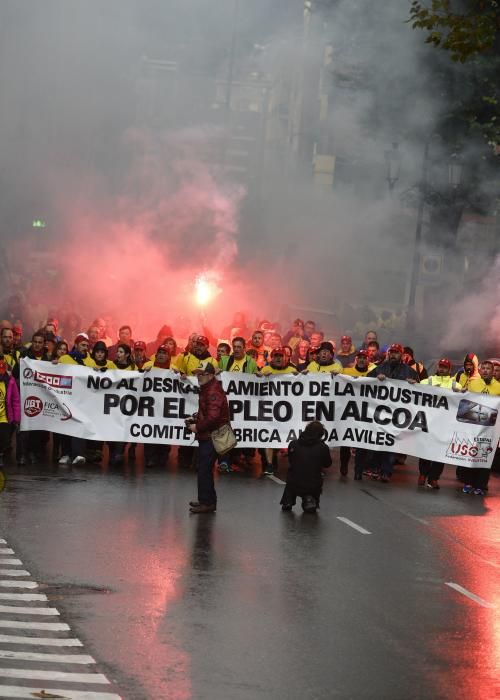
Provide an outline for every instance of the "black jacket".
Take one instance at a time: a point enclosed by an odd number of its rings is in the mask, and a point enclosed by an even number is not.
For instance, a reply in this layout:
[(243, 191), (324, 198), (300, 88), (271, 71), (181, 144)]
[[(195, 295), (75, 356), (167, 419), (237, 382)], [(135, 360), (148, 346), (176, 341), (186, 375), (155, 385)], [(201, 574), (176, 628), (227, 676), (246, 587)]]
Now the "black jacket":
[(419, 377), (416, 371), (408, 365), (402, 362), (394, 363), (394, 364), (388, 361), (384, 361), (367, 374), (368, 377), (376, 377), (381, 374), (385, 375), (388, 378), (402, 380), (413, 379), (419, 382)]
[(307, 438), (302, 435), (298, 439), (289, 443), (288, 452), (289, 469), (287, 476), (287, 483), (296, 489), (306, 492), (313, 493), (322, 487), (322, 470), (331, 466), (332, 462), (329, 449), (322, 440), (313, 438)]

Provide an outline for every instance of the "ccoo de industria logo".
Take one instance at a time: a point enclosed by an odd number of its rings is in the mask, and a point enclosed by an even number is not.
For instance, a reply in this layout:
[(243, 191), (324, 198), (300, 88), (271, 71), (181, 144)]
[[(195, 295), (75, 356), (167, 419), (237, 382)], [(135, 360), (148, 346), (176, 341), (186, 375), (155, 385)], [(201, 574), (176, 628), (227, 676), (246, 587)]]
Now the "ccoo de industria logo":
[(68, 389), (72, 388), (72, 377), (36, 371), (35, 370), (34, 375), (35, 381), (55, 388)]

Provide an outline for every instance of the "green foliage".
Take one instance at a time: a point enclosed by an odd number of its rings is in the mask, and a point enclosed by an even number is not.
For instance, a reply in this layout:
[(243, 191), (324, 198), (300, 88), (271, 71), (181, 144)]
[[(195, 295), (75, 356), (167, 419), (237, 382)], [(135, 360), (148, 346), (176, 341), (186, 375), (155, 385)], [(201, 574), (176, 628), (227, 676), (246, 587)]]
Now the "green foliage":
[(413, 27), (428, 31), (426, 42), (449, 51), (453, 61), (464, 62), (493, 49), (498, 39), (500, 31), (500, 2), (496, 0), (466, 0), (462, 2), (454, 3), (450, 0), (431, 0), (430, 4), (416, 0), (411, 0), (410, 19)]
[[(500, 125), (497, 118), (500, 101), (500, 0), (431, 0), (427, 2), (411, 0), (410, 21), (414, 29), (424, 30), (427, 34), (425, 42), (448, 53), (451, 59), (449, 74), (451, 80), (459, 78), (462, 88), (457, 99), (451, 110), (454, 119), (463, 123), (471, 135), (478, 134), (491, 143), (500, 143)], [(457, 66), (453, 69), (454, 64), (463, 65), (462, 70)]]

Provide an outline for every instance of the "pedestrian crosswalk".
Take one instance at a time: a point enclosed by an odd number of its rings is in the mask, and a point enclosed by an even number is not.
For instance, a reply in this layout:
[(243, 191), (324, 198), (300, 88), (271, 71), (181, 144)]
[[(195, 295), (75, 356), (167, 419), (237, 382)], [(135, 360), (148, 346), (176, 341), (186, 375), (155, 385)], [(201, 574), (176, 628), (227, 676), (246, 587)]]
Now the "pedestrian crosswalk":
[(38, 583), (32, 580), (31, 574), (22, 567), (22, 562), (4, 540), (0, 539), (0, 643), (0, 698), (24, 698), (32, 700), (36, 698), (57, 698), (61, 700), (120, 700), (120, 696), (112, 692), (110, 682), (106, 676), (94, 669), (96, 662), (92, 656), (82, 653), (83, 643), (72, 635), (69, 625), (60, 621), (60, 612), (50, 604), (46, 595), (38, 592)]

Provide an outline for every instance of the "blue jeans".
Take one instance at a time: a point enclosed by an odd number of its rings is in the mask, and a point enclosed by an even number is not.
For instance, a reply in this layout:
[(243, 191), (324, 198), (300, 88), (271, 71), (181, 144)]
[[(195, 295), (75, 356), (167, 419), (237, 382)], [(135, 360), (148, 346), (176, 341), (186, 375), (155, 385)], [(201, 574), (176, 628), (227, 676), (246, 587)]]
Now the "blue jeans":
[(217, 496), (214, 485), (213, 470), (217, 454), (213, 446), (211, 438), (199, 440), (198, 459), (198, 500), (201, 505), (216, 505), (217, 501)]
[(389, 476), (392, 475), (393, 469), (396, 462), (397, 454), (399, 453), (384, 452), (380, 452), (379, 454), (381, 458), (380, 463), (380, 470), (381, 474)]

